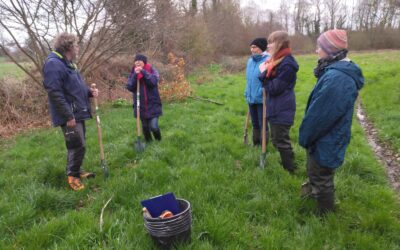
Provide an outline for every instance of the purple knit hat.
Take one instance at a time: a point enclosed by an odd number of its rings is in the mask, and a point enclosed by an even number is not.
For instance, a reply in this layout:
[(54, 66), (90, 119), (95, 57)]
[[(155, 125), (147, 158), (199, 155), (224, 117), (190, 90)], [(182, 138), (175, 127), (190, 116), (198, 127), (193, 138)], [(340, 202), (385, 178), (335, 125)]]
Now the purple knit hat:
[(317, 40), (317, 43), (320, 48), (329, 55), (333, 55), (340, 51), (340, 50), (347, 49), (348, 45), (347, 34), (345, 30), (335, 29), (333, 30), (329, 30), (321, 34)]

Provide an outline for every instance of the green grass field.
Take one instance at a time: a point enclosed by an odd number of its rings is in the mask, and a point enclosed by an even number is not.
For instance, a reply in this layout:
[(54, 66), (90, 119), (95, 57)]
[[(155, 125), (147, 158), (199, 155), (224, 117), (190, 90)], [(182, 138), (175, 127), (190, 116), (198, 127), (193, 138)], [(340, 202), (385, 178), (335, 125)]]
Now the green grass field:
[(373, 122), (378, 130), (378, 136), (383, 140), (389, 143), (398, 152), (400, 152), (400, 131), (399, 127), (400, 121), (400, 86), (399, 82), (400, 76), (400, 51), (386, 51), (373, 54), (360, 54), (355, 57), (364, 71), (364, 74), (366, 78), (366, 83), (365, 87), (361, 93), (362, 98), (362, 102), (367, 112), (368, 116)]
[(16, 77), (18, 78), (24, 76), (25, 74), (20, 68), (13, 63), (11, 62), (6, 61), (6, 59), (2, 57), (0, 57), (0, 79), (4, 78), (5, 77)]
[[(212, 81), (194, 87), (196, 95), (225, 102), (223, 106), (195, 100), (180, 103), (164, 104), (164, 114), (159, 121), (163, 136), (162, 142), (149, 144), (144, 153), (138, 156), (133, 149), (135, 126), (130, 105), (115, 107), (107, 105), (101, 107), (106, 159), (111, 170), (111, 176), (108, 182), (103, 181), (100, 168), (95, 124), (93, 120), (87, 123), (87, 152), (83, 168), (98, 172), (98, 178), (86, 182), (88, 188), (80, 193), (73, 192), (68, 189), (64, 173), (65, 157), (65, 147), (60, 129), (49, 129), (23, 134), (10, 141), (3, 142), (0, 157), (0, 249), (109, 249), (151, 249), (155, 247), (144, 228), (140, 200), (171, 191), (191, 202), (193, 213), (192, 242), (179, 249), (400, 249), (400, 205), (393, 190), (389, 186), (383, 167), (376, 161), (360, 127), (357, 122), (353, 123), (352, 140), (344, 163), (335, 176), (338, 211), (321, 220), (313, 214), (314, 203), (299, 198), (299, 188), (306, 176), (304, 150), (297, 144), (298, 130), (308, 96), (315, 82), (312, 71), (316, 61), (316, 56), (300, 56), (298, 60), (301, 68), (296, 88), (298, 106), (295, 124), (291, 131), (299, 171), (292, 177), (279, 166), (279, 154), (269, 145), (267, 168), (263, 171), (257, 168), (261, 149), (243, 145), (243, 125), (247, 107), (243, 99), (244, 78), (242, 74), (221, 76), (216, 65), (209, 67)], [(352, 58), (363, 65), (376, 62), (373, 55), (361, 54)], [(104, 212), (104, 231), (99, 231), (99, 220), (101, 209), (110, 197), (114, 197)], [(371, 73), (363, 71), (367, 77)]]

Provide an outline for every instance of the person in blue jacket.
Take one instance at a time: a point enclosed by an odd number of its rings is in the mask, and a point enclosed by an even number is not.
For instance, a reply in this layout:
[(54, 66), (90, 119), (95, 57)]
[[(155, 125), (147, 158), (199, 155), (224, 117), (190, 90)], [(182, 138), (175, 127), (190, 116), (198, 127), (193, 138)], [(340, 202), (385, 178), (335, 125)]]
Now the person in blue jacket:
[[(263, 104), (262, 83), (258, 77), (260, 73), (259, 69), (259, 65), (263, 63), (268, 59), (269, 55), (265, 51), (267, 47), (267, 42), (266, 38), (256, 38), (251, 42), (250, 46), (251, 56), (248, 60), (246, 70), (246, 85), (244, 95), (249, 107), (250, 114), (253, 128), (253, 145), (260, 145), (261, 143), (262, 114), (263, 110)], [(267, 134), (268, 139), (268, 126), (266, 126)]]
[(152, 141), (152, 133), (156, 140), (161, 141), (161, 132), (158, 123), (159, 116), (162, 116), (162, 105), (160, 95), (158, 90), (159, 74), (155, 67), (151, 65), (147, 62), (147, 57), (141, 54), (136, 54), (134, 61), (134, 67), (133, 67), (126, 86), (128, 90), (133, 93), (133, 103), (134, 117), (138, 116), (136, 107), (137, 99), (137, 81), (140, 80), (140, 117), (142, 124), (142, 128), (145, 139), (148, 142)]
[(296, 104), (294, 88), (296, 83), (297, 75), (299, 67), (291, 52), (289, 36), (286, 31), (275, 31), (268, 36), (268, 52), (272, 55), (265, 63), (260, 65), (260, 71), (262, 72), (259, 77), (263, 82), (263, 86), (267, 95), (266, 107), (267, 105), (267, 118), (269, 122), (273, 146), (278, 149), (281, 159), (283, 168), (290, 173), (294, 173), (296, 167), (294, 163), (294, 154), (290, 138), (290, 129), (294, 122), (294, 118), (296, 110)]
[(63, 132), (67, 150), (67, 162), (66, 171), (70, 188), (76, 191), (84, 188), (80, 178), (94, 177), (93, 173), (83, 171), (81, 168), (85, 153), (85, 120), (92, 119), (89, 97), (98, 96), (98, 90), (89, 88), (85, 83), (78, 71), (74, 63), (79, 53), (78, 39), (75, 35), (67, 33), (61, 33), (55, 38), (54, 45), (55, 50), (51, 52), (46, 60), (43, 68), (44, 78), (43, 85), (48, 94), (49, 108), (54, 126), (60, 126)]
[(347, 57), (347, 35), (345, 30), (328, 30), (320, 35), (317, 41), (317, 53), (319, 56), (318, 64), (314, 71), (317, 81), (309, 97), (304, 117), (299, 130), (299, 144), (306, 149), (307, 155), (307, 166), (308, 182), (302, 185), (302, 194), (306, 197), (311, 197), (316, 199), (318, 203), (318, 214), (324, 214), (327, 212), (334, 211), (334, 177), (335, 169), (341, 166), (344, 160), (346, 150), (349, 144), (351, 136), (351, 128), (355, 102), (359, 91), (364, 86), (364, 79), (361, 69)]

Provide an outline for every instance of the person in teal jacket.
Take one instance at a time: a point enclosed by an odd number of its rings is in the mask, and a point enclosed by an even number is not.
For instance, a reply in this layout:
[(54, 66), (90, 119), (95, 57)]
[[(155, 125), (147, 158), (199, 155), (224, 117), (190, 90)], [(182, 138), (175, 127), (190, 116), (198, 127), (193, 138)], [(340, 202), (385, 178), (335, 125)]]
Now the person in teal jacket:
[[(263, 105), (262, 82), (258, 77), (260, 73), (259, 65), (266, 61), (270, 56), (265, 52), (267, 47), (267, 42), (266, 38), (256, 38), (251, 42), (250, 46), (251, 56), (248, 60), (246, 70), (246, 86), (245, 90), (244, 95), (248, 104), (253, 128), (253, 143), (255, 146), (261, 144), (262, 113), (263, 109)], [(267, 132), (267, 142), (268, 140), (268, 125), (266, 126)], [(266, 120), (266, 124), (268, 124)]]
[(317, 43), (318, 45), (317, 52), (320, 58), (316, 67), (314, 73), (318, 80), (309, 97), (304, 117), (299, 130), (299, 144), (307, 150), (307, 164), (308, 182), (302, 185), (302, 194), (306, 196), (310, 196), (317, 199), (318, 205), (318, 213), (321, 214), (334, 210), (334, 177), (335, 169), (341, 166), (344, 160), (346, 150), (349, 144), (351, 136), (351, 128), (355, 102), (359, 91), (364, 86), (364, 79), (361, 69), (347, 57), (347, 38), (346, 31), (342, 30), (329, 30), (319, 36)]

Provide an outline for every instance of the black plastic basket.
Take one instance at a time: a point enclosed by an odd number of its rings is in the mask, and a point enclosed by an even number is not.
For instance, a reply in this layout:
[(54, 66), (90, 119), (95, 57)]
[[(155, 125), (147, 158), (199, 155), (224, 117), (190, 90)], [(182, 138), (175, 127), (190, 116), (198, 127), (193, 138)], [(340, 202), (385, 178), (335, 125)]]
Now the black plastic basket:
[(179, 207), (181, 212), (171, 217), (163, 219), (157, 218), (150, 218), (144, 217), (144, 225), (150, 235), (157, 245), (162, 248), (167, 249), (171, 248), (173, 246), (186, 242), (190, 242), (191, 238), (191, 228), (192, 220), (191, 207), (190, 203), (186, 200), (182, 199), (177, 199)]

